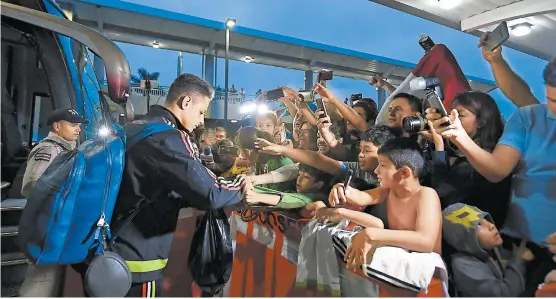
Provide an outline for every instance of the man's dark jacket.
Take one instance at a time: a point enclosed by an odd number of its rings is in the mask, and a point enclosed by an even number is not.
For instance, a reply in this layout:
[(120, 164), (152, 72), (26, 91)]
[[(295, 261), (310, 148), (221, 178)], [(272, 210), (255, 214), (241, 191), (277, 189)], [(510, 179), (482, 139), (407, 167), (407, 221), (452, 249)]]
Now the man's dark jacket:
[(150, 112), (141, 120), (124, 126), (126, 134), (147, 122), (163, 122), (172, 126), (176, 129), (154, 134), (141, 141), (127, 151), (124, 171), (120, 189), (111, 224), (112, 233), (117, 232), (135, 209), (140, 208), (139, 212), (129, 224), (125, 226), (115, 243), (114, 250), (125, 259), (133, 275), (133, 284), (161, 279), (163, 270), (167, 262), (180, 208), (191, 207), (201, 210), (215, 209), (236, 204), (242, 200), (246, 180), (242, 177), (230, 180), (218, 178), (202, 164), (199, 158), (199, 151), (194, 141), (194, 136), (184, 128), (173, 114), (162, 106), (152, 106)]

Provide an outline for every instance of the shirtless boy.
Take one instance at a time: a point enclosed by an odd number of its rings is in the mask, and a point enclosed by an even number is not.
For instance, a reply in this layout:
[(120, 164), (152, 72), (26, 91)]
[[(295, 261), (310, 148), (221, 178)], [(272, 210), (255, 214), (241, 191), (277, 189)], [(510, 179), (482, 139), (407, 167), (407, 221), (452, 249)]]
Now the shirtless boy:
[(395, 138), (382, 145), (378, 151), (378, 158), (379, 164), (375, 171), (381, 187), (370, 190), (361, 191), (348, 187), (346, 191), (342, 184), (335, 185), (330, 194), (329, 199), (331, 207), (338, 207), (346, 203), (353, 204), (359, 206), (375, 205), (383, 211), (379, 218), (384, 222), (384, 228), (368, 227), (355, 235), (352, 239), (351, 245), (348, 249), (345, 257), (347, 265), (352, 265), (355, 269), (367, 263), (366, 259), (368, 251), (375, 245), (383, 245), (399, 247), (412, 251), (441, 253), (441, 231), (442, 217), (439, 197), (433, 189), (419, 185), (419, 175), (424, 165), (424, 161), (416, 142), (408, 138)]

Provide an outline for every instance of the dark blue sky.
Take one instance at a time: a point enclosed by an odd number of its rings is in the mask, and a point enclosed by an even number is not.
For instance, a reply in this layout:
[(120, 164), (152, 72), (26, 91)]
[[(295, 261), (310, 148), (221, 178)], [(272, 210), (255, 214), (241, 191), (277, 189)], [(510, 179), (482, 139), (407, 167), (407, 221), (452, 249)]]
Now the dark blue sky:
[[(417, 63), (424, 53), (417, 43), (419, 34), (428, 34), (437, 43), (446, 44), (456, 57), (465, 74), (493, 80), (492, 74), (488, 65), (482, 58), (480, 50), (476, 46), (479, 38), (364, 0), (128, 0), (130, 2), (214, 20), (223, 21), (228, 17), (237, 18), (238, 25), (383, 56), (390, 58)], [(298, 88), (303, 86), (304, 72), (274, 67), (230, 61), (230, 84), (235, 84), (237, 89), (243, 87), (248, 94), (254, 94), (259, 87), (264, 90), (274, 88), (278, 85), (285, 85)], [(140, 67), (146, 67), (150, 72), (157, 71), (161, 73), (160, 80), (161, 85), (169, 85), (176, 76), (177, 52), (161, 49), (118, 43), (124, 52), (134, 73)], [(505, 47), (504, 55), (514, 69), (528, 82), (536, 96), (544, 102), (546, 97), (541, 72), (548, 62)], [(343, 98), (353, 93), (360, 93), (376, 99), (376, 92), (364, 81), (336, 77), (330, 84), (332, 89)], [(201, 56), (184, 53), (184, 72), (189, 72), (200, 76), (202, 71)], [(498, 103), (505, 119), (517, 108), (498, 90), (490, 93)], [(220, 86), (224, 87), (224, 61), (219, 61), (217, 80)]]

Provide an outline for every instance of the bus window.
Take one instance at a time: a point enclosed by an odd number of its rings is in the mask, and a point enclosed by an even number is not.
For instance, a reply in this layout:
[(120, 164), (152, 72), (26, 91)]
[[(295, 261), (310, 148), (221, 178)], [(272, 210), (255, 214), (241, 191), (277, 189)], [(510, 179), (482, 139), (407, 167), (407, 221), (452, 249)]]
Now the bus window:
[(33, 101), (33, 107), (34, 105), (32, 120), (32, 135), (31, 144), (33, 145), (39, 141), (47, 137), (49, 130), (49, 126), (47, 123), (48, 118), (53, 110), (53, 103), (51, 98), (46, 94), (39, 94), (35, 93)]

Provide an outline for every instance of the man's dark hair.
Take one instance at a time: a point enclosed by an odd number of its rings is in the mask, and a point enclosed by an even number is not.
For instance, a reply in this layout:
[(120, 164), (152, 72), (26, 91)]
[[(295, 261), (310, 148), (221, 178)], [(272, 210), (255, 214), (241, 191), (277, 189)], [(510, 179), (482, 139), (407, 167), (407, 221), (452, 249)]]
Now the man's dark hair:
[(546, 84), (552, 87), (556, 87), (556, 57), (554, 57), (548, 64), (545, 68), (543, 74), (544, 79), (545, 83)]
[(215, 128), (215, 132), (218, 131), (222, 131), (226, 133), (227, 133), (227, 130), (223, 127), (217, 127)]
[(370, 142), (374, 144), (375, 146), (380, 147), (387, 141), (396, 138), (396, 134), (395, 134), (394, 130), (386, 125), (377, 125), (370, 128), (363, 133), (362, 133), (360, 137), (361, 141)]
[(399, 137), (387, 141), (378, 149), (378, 154), (386, 156), (394, 165), (398, 169), (405, 166), (412, 170), (414, 177), (419, 177), (419, 176), (423, 170), (425, 163), (419, 144), (414, 139), (406, 137)]
[(413, 95), (406, 93), (397, 93), (393, 98), (393, 100), (400, 98), (403, 98), (407, 99), (408, 103), (413, 111), (422, 113), (423, 111), (423, 105), (421, 99)]
[(325, 188), (331, 187), (333, 176), (316, 168), (310, 166), (305, 164), (301, 164), (299, 165), (299, 169), (300, 173), (302, 171), (307, 173), (312, 176), (315, 180), (315, 182), (323, 182), (323, 188), (321, 189), (325, 190)]
[(204, 80), (192, 74), (183, 74), (176, 78), (170, 87), (166, 99), (166, 103), (172, 103), (177, 101), (181, 99), (185, 96), (191, 96), (194, 100), (195, 96), (202, 96), (207, 97), (211, 99), (214, 97), (214, 89)]
[(365, 122), (369, 122), (373, 121), (373, 125), (378, 115), (378, 109), (376, 104), (372, 99), (368, 98), (364, 98), (354, 103), (352, 108), (359, 107), (360, 107), (364, 109), (365, 113)]

